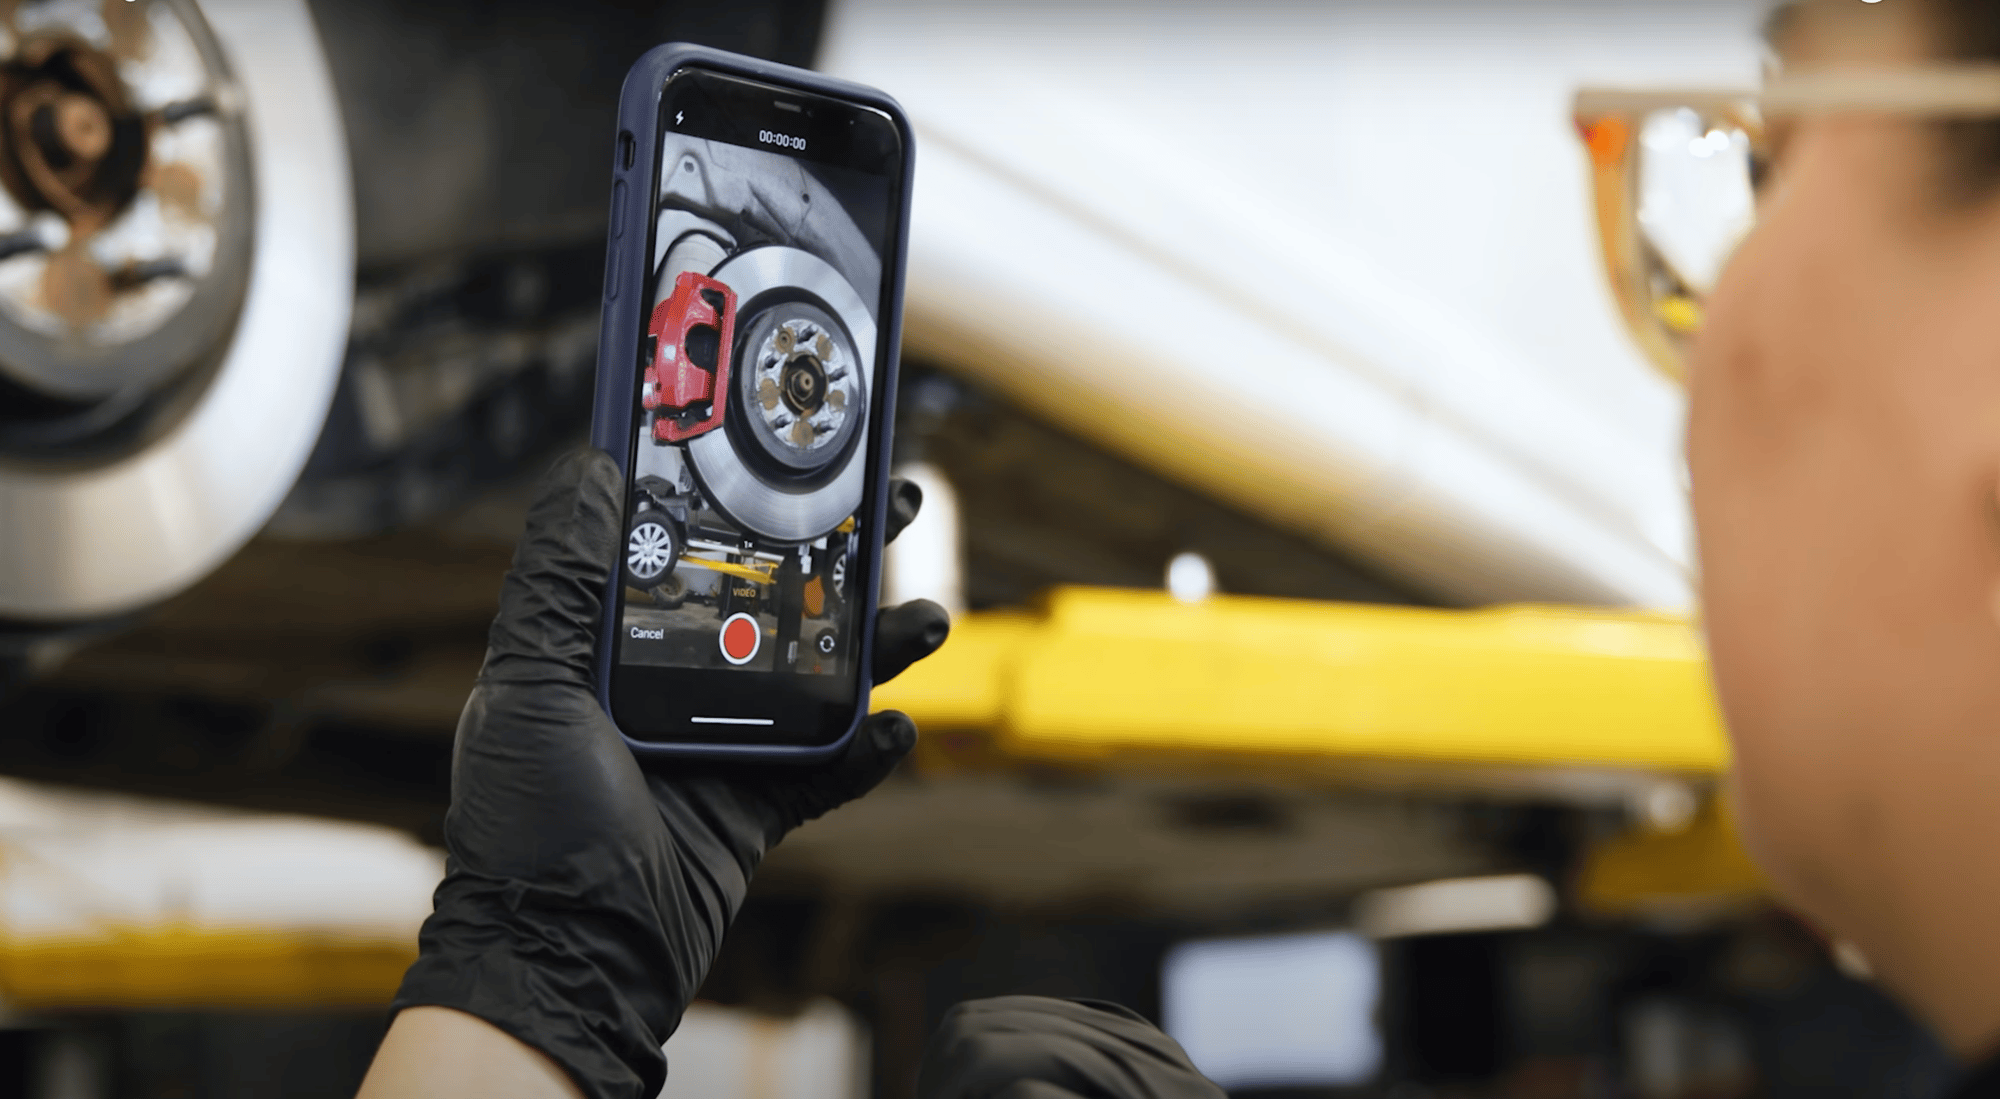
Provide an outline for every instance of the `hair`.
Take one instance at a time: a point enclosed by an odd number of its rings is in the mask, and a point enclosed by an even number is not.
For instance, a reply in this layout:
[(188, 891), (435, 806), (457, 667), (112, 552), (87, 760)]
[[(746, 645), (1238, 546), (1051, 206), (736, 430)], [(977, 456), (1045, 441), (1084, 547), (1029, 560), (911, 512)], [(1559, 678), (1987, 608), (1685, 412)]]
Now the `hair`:
[(1962, 60), (2000, 61), (2000, 9), (1989, 0), (1927, 0), (1939, 24), (1940, 38), (1946, 55)]
[[(1927, 0), (1935, 26), (1940, 59), (1962, 62), (2000, 63), (2000, 5), (1990, 0)], [(2000, 187), (2000, 120), (1949, 121), (1942, 125), (1948, 166), (1953, 187), (1968, 199), (1985, 199)]]
[[(1943, 140), (1945, 183), (1952, 199), (1962, 202), (1980, 201), (2000, 190), (2000, 119), (1942, 121), (1938, 127)], [(1930, 19), (1939, 60), (1966, 63), (2000, 63), (2000, 4), (1992, 0), (1922, 0)], [(1795, 25), (1805, 0), (1784, 0), (1769, 13), (1762, 31), (1767, 46), (1775, 51)]]

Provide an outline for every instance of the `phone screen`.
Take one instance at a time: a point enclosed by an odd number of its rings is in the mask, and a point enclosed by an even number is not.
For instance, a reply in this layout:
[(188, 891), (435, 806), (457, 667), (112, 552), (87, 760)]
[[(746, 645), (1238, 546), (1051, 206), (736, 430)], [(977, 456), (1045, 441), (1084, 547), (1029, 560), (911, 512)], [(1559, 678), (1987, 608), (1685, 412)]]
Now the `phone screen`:
[(611, 699), (615, 718), (631, 737), (677, 741), (810, 744), (837, 738), (851, 719), (858, 689), (855, 660), (865, 611), (876, 461), (882, 444), (885, 292), (884, 257), (893, 258), (904, 152), (888, 117), (864, 106), (699, 69), (685, 69), (662, 89), (654, 200), (637, 385)]

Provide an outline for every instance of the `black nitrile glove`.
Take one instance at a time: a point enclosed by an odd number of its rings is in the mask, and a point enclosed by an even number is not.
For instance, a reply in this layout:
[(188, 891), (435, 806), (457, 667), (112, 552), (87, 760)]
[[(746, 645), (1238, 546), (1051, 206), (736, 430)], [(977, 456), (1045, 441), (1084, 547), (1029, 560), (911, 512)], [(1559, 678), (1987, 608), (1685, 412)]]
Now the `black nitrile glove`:
[(1137, 1013), (1109, 1002), (1009, 996), (961, 1003), (948, 1013), (926, 1048), (917, 1088), (918, 1099), (1226, 1099), (1226, 1092), (1198, 1072), (1177, 1043)]
[[(661, 1049), (697, 990), (765, 852), (793, 828), (868, 791), (892, 770), (914, 744), (915, 728), (905, 715), (884, 712), (868, 718), (840, 759), (810, 768), (681, 763), (640, 768), (594, 695), (593, 659), (603, 593), (616, 562), (622, 519), (620, 474), (609, 457), (592, 449), (562, 459), (545, 480), (504, 585), (484, 667), (459, 722), (454, 749), (451, 804), (445, 822), (447, 872), (392, 1010), (421, 1005), (452, 1007), (483, 1019), (549, 1056), (590, 1096), (653, 1099), (665, 1080)], [(881, 611), (875, 649), (874, 680), (885, 682), (941, 645), (949, 628), (943, 608), (921, 601)], [(890, 537), (913, 519), (922, 497), (914, 485), (899, 482), (892, 489)]]

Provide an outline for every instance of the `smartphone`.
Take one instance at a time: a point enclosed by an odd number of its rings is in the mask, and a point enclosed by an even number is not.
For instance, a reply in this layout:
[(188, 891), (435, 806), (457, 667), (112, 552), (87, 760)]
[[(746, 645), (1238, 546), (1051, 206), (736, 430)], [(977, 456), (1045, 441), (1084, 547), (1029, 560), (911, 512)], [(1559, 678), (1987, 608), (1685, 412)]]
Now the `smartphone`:
[(600, 699), (634, 752), (647, 755), (809, 762), (837, 753), (867, 713), (896, 381), (912, 155), (911, 127), (895, 102), (879, 91), (801, 70), (693, 46), (669, 44), (647, 53), (627, 76), (617, 135), (592, 440), (619, 461), (625, 477), (625, 525), (598, 650)]

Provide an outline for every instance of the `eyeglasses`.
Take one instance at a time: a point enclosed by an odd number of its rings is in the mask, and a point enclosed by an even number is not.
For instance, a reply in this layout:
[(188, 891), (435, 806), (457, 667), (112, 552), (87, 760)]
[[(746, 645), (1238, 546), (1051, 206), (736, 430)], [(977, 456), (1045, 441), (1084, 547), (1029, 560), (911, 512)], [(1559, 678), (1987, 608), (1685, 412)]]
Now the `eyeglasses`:
[(1939, 118), (2000, 118), (2000, 65), (1953, 65), (1877, 71), (1811, 71), (1775, 77), (1760, 91), (1651, 91), (1587, 88), (1575, 95), (1574, 118), (1590, 156), (1597, 228), (1612, 290), (1625, 321), (1647, 357), (1669, 378), (1684, 380), (1687, 349), (1705, 321), (1708, 299), (1731, 255), (1756, 222), (1758, 192), (1769, 165), (1769, 128), (1792, 117), (1837, 113), (1864, 113)]

